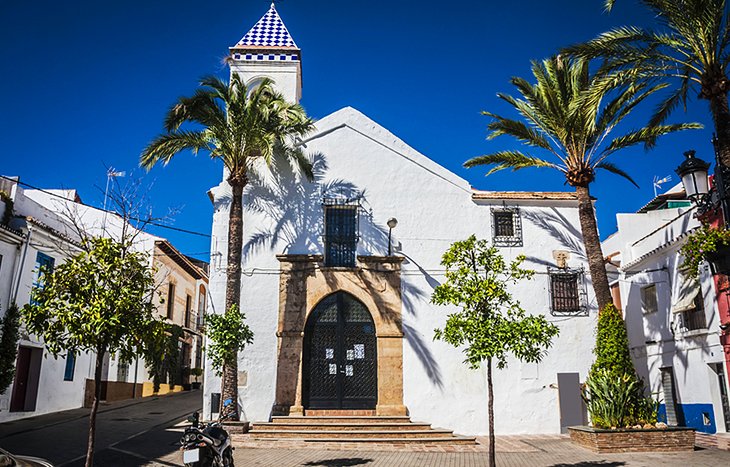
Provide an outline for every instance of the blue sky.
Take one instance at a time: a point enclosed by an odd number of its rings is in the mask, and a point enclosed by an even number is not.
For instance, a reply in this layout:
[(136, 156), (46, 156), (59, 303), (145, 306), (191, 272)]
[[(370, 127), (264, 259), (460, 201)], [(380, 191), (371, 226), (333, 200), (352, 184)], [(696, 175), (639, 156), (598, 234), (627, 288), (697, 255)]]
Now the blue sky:
[[(101, 205), (107, 165), (145, 177), (156, 213), (164, 214), (169, 207), (181, 207), (172, 226), (208, 233), (213, 209), (205, 192), (220, 181), (221, 167), (206, 157), (181, 154), (167, 167), (154, 168), (148, 175), (136, 167), (140, 151), (161, 130), (163, 115), (178, 96), (192, 93), (200, 76), (212, 73), (227, 78), (228, 72), (222, 61), (229, 47), (235, 44), (268, 9), (269, 1), (81, 1), (41, 1), (35, 2), (0, 2), (0, 44), (5, 70), (0, 76), (3, 93), (0, 127), (3, 137), (1, 175), (20, 175), (22, 181), (46, 188), (76, 188), (86, 204)], [(518, 145), (507, 137), (485, 141), (487, 118), (480, 115), (481, 109), (508, 115), (509, 109), (495, 97), (498, 91), (514, 92), (508, 81), (514, 75), (529, 78), (530, 60), (547, 57), (566, 45), (585, 40), (616, 25), (648, 25), (653, 21), (635, 0), (622, 0), (611, 15), (603, 13), (602, 0), (531, 0), (507, 2), (464, 0), (457, 2), (403, 0), (387, 1), (284, 0), (276, 7), (303, 54), (303, 106), (317, 119), (347, 105), (357, 108), (424, 154), (463, 177), (480, 190), (568, 190), (560, 176), (546, 170), (530, 169), (516, 173), (504, 172), (485, 178), (483, 169), (464, 169), (461, 164), (470, 157)], [(641, 190), (611, 174), (601, 172), (593, 186), (602, 238), (615, 231), (615, 213), (635, 211), (653, 197), (652, 177), (673, 174), (685, 150), (693, 147), (704, 160), (712, 160), (711, 121), (706, 102), (694, 100), (686, 113), (676, 112), (672, 121), (701, 121), (707, 129), (668, 137), (648, 154), (641, 148), (618, 153), (612, 161), (634, 176)], [(152, 232), (167, 237), (184, 253), (207, 259), (209, 239), (158, 229)], [(639, 125), (647, 119), (653, 104), (645, 105), (625, 128)]]

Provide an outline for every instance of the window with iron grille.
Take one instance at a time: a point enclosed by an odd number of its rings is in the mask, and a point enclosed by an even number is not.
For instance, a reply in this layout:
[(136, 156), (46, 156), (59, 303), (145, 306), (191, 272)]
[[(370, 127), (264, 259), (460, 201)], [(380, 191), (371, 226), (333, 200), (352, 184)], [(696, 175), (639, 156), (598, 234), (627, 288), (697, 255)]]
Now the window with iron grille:
[(687, 331), (707, 329), (706, 318), (702, 293), (698, 293), (694, 300), (694, 308), (686, 311), (682, 312), (682, 316), (683, 326)]
[(584, 273), (582, 269), (559, 268), (548, 268), (549, 281), (550, 285), (550, 304), (551, 314), (556, 315), (561, 315), (586, 316), (588, 313), (586, 304), (587, 300), (584, 279)]
[(326, 200), (324, 206), (324, 227), (325, 265), (336, 267), (355, 267), (357, 244), (359, 238), (358, 231), (358, 204), (352, 204), (345, 200)]
[(523, 246), (520, 212), (518, 208), (501, 207), (492, 209), (492, 232), (493, 242), (495, 246)]
[(656, 284), (652, 284), (645, 287), (641, 288), (641, 298), (642, 310), (644, 314), (654, 313), (658, 310)]

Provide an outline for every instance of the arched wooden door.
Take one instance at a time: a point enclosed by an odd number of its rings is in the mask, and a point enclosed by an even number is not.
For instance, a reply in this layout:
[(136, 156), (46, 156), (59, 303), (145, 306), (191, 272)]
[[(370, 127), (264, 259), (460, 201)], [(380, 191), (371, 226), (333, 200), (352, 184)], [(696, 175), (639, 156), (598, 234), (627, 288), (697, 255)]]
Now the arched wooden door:
[(310, 409), (374, 409), (377, 402), (377, 341), (373, 319), (365, 305), (348, 293), (338, 292), (324, 298), (311, 313), (305, 328), (303, 380), (304, 396), (304, 407)]

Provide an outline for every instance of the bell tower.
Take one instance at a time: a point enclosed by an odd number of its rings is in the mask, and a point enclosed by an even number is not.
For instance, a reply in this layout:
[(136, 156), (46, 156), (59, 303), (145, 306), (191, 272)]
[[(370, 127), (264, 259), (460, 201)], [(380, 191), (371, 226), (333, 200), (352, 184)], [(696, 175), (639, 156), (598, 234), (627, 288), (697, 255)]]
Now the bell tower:
[(292, 38), (272, 2), (270, 8), (266, 13), (236, 45), (230, 48), (229, 63), (231, 74), (237, 73), (249, 87), (267, 76), (273, 81), (274, 88), (281, 93), (290, 102), (298, 103), (301, 97), (301, 55), (300, 50)]

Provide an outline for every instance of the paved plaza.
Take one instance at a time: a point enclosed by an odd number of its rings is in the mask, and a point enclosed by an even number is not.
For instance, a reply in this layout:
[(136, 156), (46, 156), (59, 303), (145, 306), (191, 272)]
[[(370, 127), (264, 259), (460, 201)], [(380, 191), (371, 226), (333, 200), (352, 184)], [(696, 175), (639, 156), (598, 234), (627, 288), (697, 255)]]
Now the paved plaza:
[[(652, 466), (714, 467), (730, 465), (730, 452), (714, 449), (700, 449), (690, 453), (596, 454), (572, 444), (568, 438), (563, 436), (513, 436), (497, 438), (497, 466), (547, 467), (590, 466), (616, 467), (621, 466)], [(417, 450), (401, 447), (394, 447), (384, 450), (372, 451), (365, 448), (344, 450), (308, 448), (284, 448), (271, 445), (266, 448), (237, 448), (235, 455), (236, 466), (277, 466), (284, 467), (307, 466), (324, 466), (331, 467), (350, 466), (445, 467), (470, 467), (487, 466), (487, 454), (483, 447), (468, 451), (457, 447), (458, 452), (441, 452), (437, 450)]]
[[(194, 392), (163, 397), (107, 404), (101, 409), (96, 465), (102, 467), (120, 467), (183, 466), (179, 440), (184, 430), (186, 413), (199, 408), (200, 394)], [(486, 438), (480, 438), (477, 446), (452, 446), (376, 445), (347, 443), (325, 444), (290, 441), (253, 441), (246, 435), (235, 435), (235, 462), (237, 467), (258, 466), (286, 467), (313, 466), (335, 467), (362, 466), (428, 467), (433, 466), (456, 467), (487, 466)], [(661, 454), (596, 454), (572, 444), (567, 437), (558, 435), (535, 435), (531, 436), (497, 436), (497, 465), (502, 466), (555, 467), (578, 466), (600, 466), (703, 467), (730, 466), (730, 452), (718, 449), (698, 449), (691, 453)], [(45, 456), (59, 467), (83, 467), (88, 409), (69, 411), (0, 424), (0, 446), (18, 453)], [(701, 437), (697, 441), (706, 446), (713, 446), (712, 440)]]

